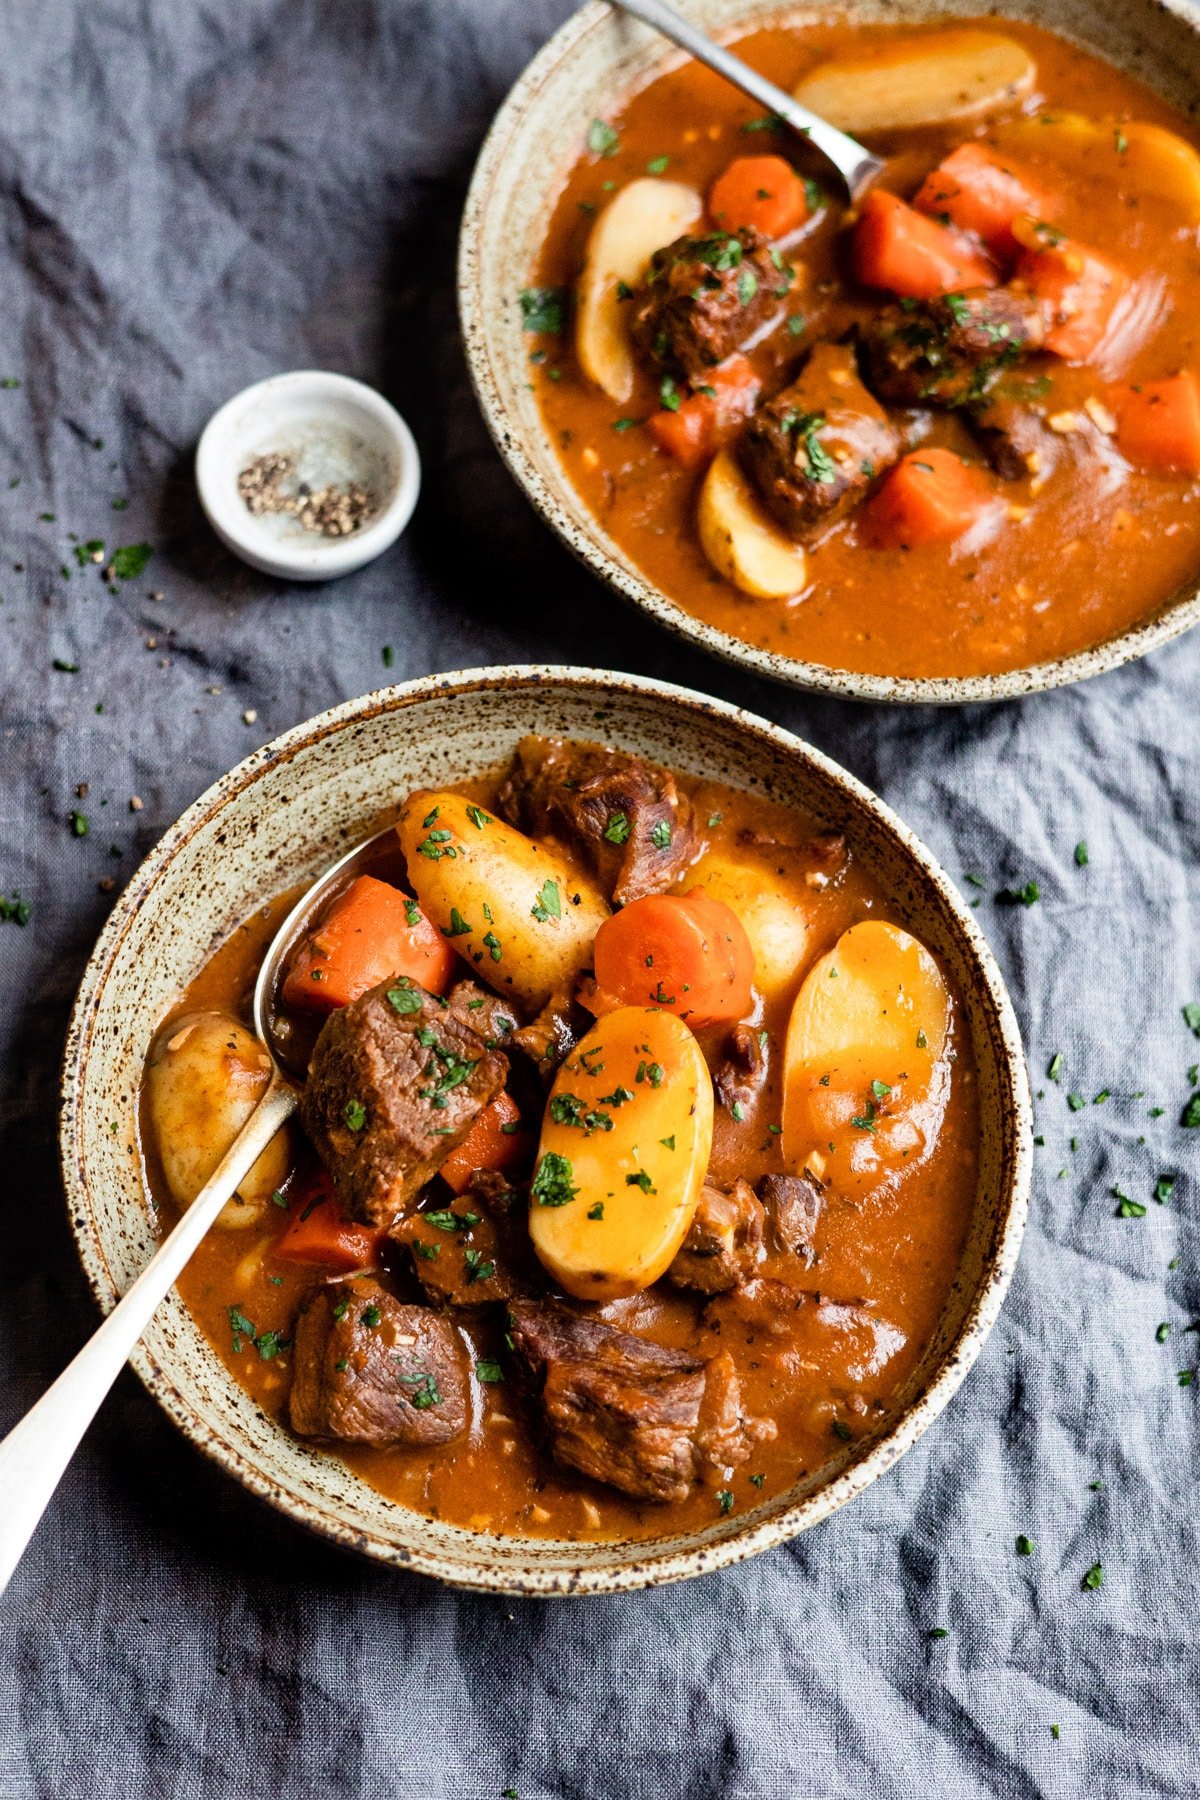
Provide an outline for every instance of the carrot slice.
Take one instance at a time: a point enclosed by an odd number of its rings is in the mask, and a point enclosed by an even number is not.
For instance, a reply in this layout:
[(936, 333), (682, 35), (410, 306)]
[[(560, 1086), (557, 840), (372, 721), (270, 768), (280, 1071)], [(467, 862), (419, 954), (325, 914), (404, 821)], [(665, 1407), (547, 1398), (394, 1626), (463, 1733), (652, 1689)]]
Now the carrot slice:
[(778, 155), (736, 157), (714, 183), (709, 195), (708, 210), (715, 223), (725, 230), (755, 229), (768, 239), (780, 239), (795, 229), (808, 217), (809, 209), (804, 182), (788, 162)]
[(517, 1168), (529, 1156), (530, 1134), (519, 1131), (520, 1113), (517, 1104), (505, 1090), (480, 1115), (464, 1140), (442, 1164), (440, 1174), (457, 1195), (467, 1191), (471, 1175), (477, 1170), (495, 1170), (507, 1173)]
[(698, 886), (685, 896), (656, 894), (634, 900), (602, 923), (594, 943), (595, 994), (587, 1003), (600, 1013), (626, 1004), (657, 1007), (674, 1013), (694, 1027), (745, 1017), (751, 1006), (755, 956), (744, 928), (733, 910)]
[(1117, 421), (1116, 441), (1123, 455), (1139, 467), (1158, 473), (1181, 473), (1193, 476), (1200, 475), (1200, 384), (1194, 371), (1184, 370), (1170, 377), (1123, 388), (1110, 396)]
[(1054, 218), (1061, 209), (1061, 198), (1039, 186), (1023, 172), (980, 144), (966, 142), (950, 154), (927, 178), (911, 203), (917, 210), (948, 225), (975, 234), (993, 254), (1003, 259), (1014, 257), (1021, 248), (1013, 230), (1014, 221), (1023, 216), (1043, 220)]
[(284, 1231), (274, 1246), (274, 1253), (283, 1260), (318, 1265), (340, 1271), (347, 1271), (374, 1266), (378, 1259), (379, 1248), (387, 1233), (347, 1219), (329, 1189), (327, 1177), (321, 1176), (317, 1191), (318, 1197), (309, 1201)]
[(908, 548), (928, 542), (949, 541), (959, 536), (981, 517), (993, 498), (979, 471), (946, 449), (933, 447), (910, 452), (893, 467), (868, 505), (866, 519), (869, 534), (878, 546)]
[(891, 193), (876, 189), (865, 195), (853, 235), (853, 260), (857, 278), (865, 285), (887, 289), (901, 296), (924, 299), (967, 288), (995, 286), (999, 278), (994, 264), (958, 233), (914, 209)]
[(1086, 362), (1100, 344), (1119, 301), (1131, 286), (1129, 276), (1094, 250), (1062, 235), (1049, 226), (1032, 220), (1017, 220), (1013, 229), (1023, 248), (1015, 269), (1016, 278), (1025, 282), (1043, 306), (1047, 320), (1045, 348), (1072, 362)]
[(446, 990), (458, 965), (455, 953), (412, 899), (394, 887), (371, 876), (360, 876), (338, 897), (293, 954), (283, 985), (283, 1002), (292, 1007), (330, 1011), (347, 1004), (390, 976), (406, 976), (435, 994)]
[(660, 446), (686, 468), (696, 468), (709, 459), (753, 411), (762, 383), (746, 356), (734, 355), (710, 372), (696, 390), (673, 409), (665, 408), (651, 415), (646, 423)]

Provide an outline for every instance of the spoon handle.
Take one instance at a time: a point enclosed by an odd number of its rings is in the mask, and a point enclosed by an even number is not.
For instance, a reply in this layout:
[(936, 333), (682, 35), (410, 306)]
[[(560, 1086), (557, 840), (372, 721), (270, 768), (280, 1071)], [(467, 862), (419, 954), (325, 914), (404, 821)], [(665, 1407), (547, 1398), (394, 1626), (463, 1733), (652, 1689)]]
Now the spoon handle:
[(775, 84), (715, 42), (661, 0), (612, 0), (620, 9), (645, 22), (785, 120), (790, 127), (808, 139), (840, 173), (852, 200), (856, 198), (882, 171), (884, 163), (843, 132), (816, 115)]
[(297, 1094), (277, 1076), (205, 1186), (122, 1299), (44, 1395), (0, 1444), (0, 1590), (2, 1594), (82, 1437), (152, 1317), (225, 1204), (269, 1142), (297, 1107)]

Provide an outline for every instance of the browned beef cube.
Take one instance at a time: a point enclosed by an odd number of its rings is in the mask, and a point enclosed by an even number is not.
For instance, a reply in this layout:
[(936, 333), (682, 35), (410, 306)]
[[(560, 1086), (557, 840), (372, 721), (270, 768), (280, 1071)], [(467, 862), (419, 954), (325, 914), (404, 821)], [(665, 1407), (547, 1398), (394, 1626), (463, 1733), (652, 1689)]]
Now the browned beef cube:
[(317, 1040), (299, 1112), (305, 1130), (332, 1176), (339, 1195), (350, 1216), (375, 1226), (389, 1226), (470, 1130), (479, 1114), (504, 1086), (508, 1065), (504, 1056), (489, 1050), (447, 1005), (413, 984), (401, 987), (386, 982), (329, 1016)]
[(497, 807), (508, 820), (533, 835), (546, 834), (563, 842), (611, 893), (618, 905), (671, 886), (692, 860), (697, 848), (691, 804), (668, 771), (620, 751), (529, 735), (518, 743), (511, 768), (498, 796)]
[(739, 1178), (727, 1192), (706, 1184), (684, 1243), (667, 1270), (667, 1278), (675, 1285), (711, 1294), (726, 1291), (750, 1279), (763, 1253), (765, 1218), (764, 1209), (747, 1183)]
[(314, 1290), (296, 1323), (290, 1410), (291, 1426), (301, 1436), (347, 1443), (384, 1446), (445, 1443), (462, 1432), (467, 1419), (469, 1377), (463, 1341), (447, 1322), (423, 1306), (401, 1303), (374, 1280), (353, 1279), (329, 1284)]
[(823, 888), (843, 874), (848, 861), (848, 848), (844, 834), (835, 832), (813, 833), (801, 837), (785, 839), (768, 832), (747, 828), (739, 833), (739, 842), (751, 848), (769, 853), (779, 874), (789, 878), (802, 873), (806, 886), (816, 889)]
[(528, 1203), (527, 1184), (514, 1187), (500, 1171), (492, 1169), (480, 1169), (472, 1172), (469, 1181), (468, 1194), (471, 1200), (477, 1203), (475, 1210), (481, 1207), (495, 1217), (502, 1218), (513, 1212), (520, 1212)]
[(739, 455), (764, 504), (783, 529), (796, 539), (813, 540), (845, 515), (862, 499), (874, 477), (896, 460), (900, 443), (882, 408), (860, 381), (851, 348), (826, 342), (815, 346), (799, 378), (754, 413), (738, 442)]
[(1022, 288), (997, 287), (944, 295), (919, 304), (899, 303), (884, 307), (862, 334), (867, 381), (879, 398), (906, 405), (961, 405), (980, 400), (999, 373), (1023, 355), (1041, 348), (1045, 334), (1044, 319), (1035, 298)]
[(706, 1361), (643, 1340), (555, 1301), (519, 1301), (510, 1308), (510, 1334), (532, 1392), (539, 1403), (553, 1455), (562, 1464), (633, 1495), (661, 1501), (682, 1501), (705, 1468), (727, 1470), (746, 1460), (755, 1441), (774, 1434), (774, 1425), (745, 1418), (732, 1359), (722, 1355)]
[(516, 1033), (520, 1019), (509, 1002), (468, 979), (459, 982), (452, 987), (447, 997), (450, 1010), (460, 1022), (482, 1039), (488, 1049), (497, 1050), (506, 1049)]
[(471, 1194), (454, 1200), (448, 1207), (428, 1208), (401, 1221), (390, 1235), (411, 1251), (414, 1271), (429, 1299), (442, 1306), (473, 1307), (508, 1299), (517, 1293), (529, 1291), (527, 1233), (520, 1221), (520, 1238), (514, 1224), (492, 1214)]
[(712, 1065), (713, 1083), (719, 1102), (731, 1111), (736, 1107), (747, 1113), (759, 1095), (767, 1075), (767, 1053), (763, 1035), (759, 1029), (745, 1022), (739, 1022), (728, 1033)]
[(782, 1251), (798, 1256), (808, 1267), (815, 1259), (815, 1234), (824, 1206), (824, 1189), (813, 1177), (806, 1173), (800, 1176), (768, 1174), (759, 1183), (759, 1196), (765, 1208), (775, 1242)]
[(704, 1310), (704, 1324), (727, 1341), (752, 1346), (763, 1341), (780, 1340), (791, 1337), (797, 1329), (796, 1315), (814, 1304), (813, 1296), (774, 1278), (757, 1277), (747, 1283), (718, 1296)]
[(795, 268), (756, 231), (742, 230), (705, 236), (685, 235), (653, 255), (646, 285), (633, 296), (630, 324), (633, 340), (654, 370), (676, 378), (702, 381), (705, 374), (740, 349), (779, 313), (796, 276)]
[(996, 397), (975, 412), (971, 422), (986, 451), (992, 465), (1003, 478), (1013, 480), (1031, 477), (1043, 482), (1053, 471), (1063, 452), (1063, 438), (1051, 431), (1041, 410), (1036, 406), (1012, 399)]
[(531, 1022), (514, 1033), (513, 1041), (534, 1063), (547, 1085), (551, 1082), (558, 1067), (590, 1027), (592, 1019), (567, 991), (555, 991), (540, 1012)]

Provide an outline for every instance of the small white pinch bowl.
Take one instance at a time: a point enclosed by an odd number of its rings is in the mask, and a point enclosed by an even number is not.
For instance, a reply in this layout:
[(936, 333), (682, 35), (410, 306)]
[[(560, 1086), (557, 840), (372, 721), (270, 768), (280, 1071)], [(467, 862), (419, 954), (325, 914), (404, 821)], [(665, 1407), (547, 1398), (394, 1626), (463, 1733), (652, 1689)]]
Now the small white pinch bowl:
[[(199, 439), (195, 462), (196, 487), (208, 521), (225, 546), (256, 570), (285, 580), (319, 582), (347, 574), (373, 560), (396, 541), (411, 517), (420, 490), (420, 458), (411, 431), (397, 410), (372, 387), (334, 372), (302, 370), (271, 377), (241, 390), (214, 414)], [(238, 475), (259, 456), (275, 452), (292, 456), (301, 479), (313, 488), (359, 482), (378, 495), (378, 510), (354, 534), (332, 538), (304, 528), (289, 514), (252, 514), (238, 491)]]

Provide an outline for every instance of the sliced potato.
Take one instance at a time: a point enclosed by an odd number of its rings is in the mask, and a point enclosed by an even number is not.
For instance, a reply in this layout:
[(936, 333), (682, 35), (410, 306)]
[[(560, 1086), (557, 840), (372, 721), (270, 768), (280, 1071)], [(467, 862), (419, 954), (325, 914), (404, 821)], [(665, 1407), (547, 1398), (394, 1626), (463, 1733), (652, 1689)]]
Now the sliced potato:
[(651, 256), (688, 230), (703, 214), (701, 195), (682, 183), (648, 177), (637, 179), (619, 191), (597, 219), (591, 232), (579, 288), (576, 327), (577, 352), (585, 373), (616, 402), (623, 403), (632, 393), (635, 373), (632, 349), (627, 328), (628, 302), (619, 298), (619, 283), (630, 289), (639, 285)]
[(544, 1119), (529, 1212), (530, 1236), (539, 1259), (567, 1292), (586, 1300), (613, 1300), (646, 1288), (665, 1272), (690, 1227), (708, 1166), (712, 1138), (713, 1100), (711, 1077), (696, 1039), (680, 1018), (660, 1010), (624, 1006), (604, 1016), (557, 1071)]
[(997, 129), (994, 141), (1003, 152), (1037, 161), (1046, 158), (1110, 185), (1114, 191), (1158, 198), (1176, 206), (1188, 224), (1200, 223), (1200, 156), (1194, 147), (1170, 130), (1148, 122), (1124, 122), (1109, 118), (1093, 119), (1077, 113), (1051, 111), (1032, 119), (1016, 120)]
[(730, 449), (721, 450), (711, 464), (699, 494), (698, 527), (702, 548), (716, 572), (751, 597), (787, 598), (799, 593), (807, 581), (807, 558), (803, 547), (785, 535), (766, 515)]
[(797, 904), (794, 895), (781, 890), (777, 879), (760, 865), (716, 850), (707, 852), (686, 876), (689, 885), (700, 885), (714, 898), (727, 904), (743, 924), (755, 957), (755, 985), (767, 999), (792, 988), (810, 952), (811, 920)]
[(462, 795), (446, 790), (411, 795), (396, 823), (410, 880), (423, 910), (479, 977), (532, 1013), (540, 1009), (556, 989), (567, 987), (590, 960), (594, 935), (611, 910), (593, 882), (574, 871), (560, 854), (521, 833)]
[[(149, 1117), (166, 1180), (175, 1201), (188, 1207), (208, 1180), (264, 1094), (271, 1078), (271, 1063), (263, 1045), (251, 1031), (227, 1013), (204, 1012), (173, 1021), (157, 1038), (146, 1065)], [(216, 1221), (224, 1229), (260, 1224), (273, 1192), (286, 1183), (293, 1158), (290, 1137), (286, 1127), (266, 1147)]]
[(889, 1174), (920, 1161), (932, 1145), (944, 1104), (945, 1050), (950, 1023), (950, 996), (939, 966), (921, 943), (901, 928), (879, 921), (866, 921), (849, 929), (807, 975), (793, 1007), (785, 1051), (782, 1149), (787, 1166), (797, 1171), (810, 1166), (843, 1193), (861, 1193)]
[(1032, 89), (1037, 67), (1025, 49), (1011, 38), (971, 28), (950, 28), (938, 34), (894, 41), (871, 57), (830, 61), (811, 72), (794, 90), (797, 100), (846, 132), (863, 132), (917, 126), (977, 116), (1012, 104)]

